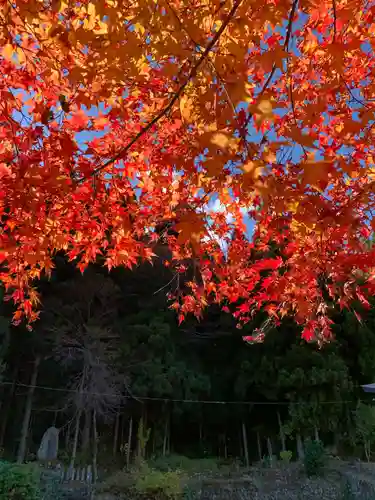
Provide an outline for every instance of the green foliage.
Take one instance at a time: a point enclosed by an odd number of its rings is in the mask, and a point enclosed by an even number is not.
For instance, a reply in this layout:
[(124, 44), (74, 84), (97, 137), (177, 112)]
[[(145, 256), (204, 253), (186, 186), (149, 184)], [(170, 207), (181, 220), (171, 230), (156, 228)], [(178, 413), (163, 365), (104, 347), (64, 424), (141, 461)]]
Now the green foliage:
[(157, 457), (149, 462), (150, 467), (163, 472), (180, 470), (190, 474), (198, 473), (217, 472), (219, 469), (219, 463), (217, 458), (212, 458), (208, 457), (206, 458), (192, 459), (183, 455), (171, 454), (170, 455)]
[(305, 454), (304, 463), (305, 471), (308, 477), (315, 476), (322, 474), (328, 458), (326, 451), (322, 442), (315, 440), (310, 440), (306, 443), (305, 450)]
[(288, 450), (285, 450), (280, 452), (280, 459), (285, 463), (289, 463), (291, 460), (293, 455), (292, 451)]
[(122, 495), (128, 493), (134, 485), (135, 480), (134, 475), (124, 470), (119, 470), (109, 476), (101, 486), (101, 490), (117, 495)]
[(271, 467), (272, 461), (272, 457), (268, 456), (264, 456), (261, 461), (261, 464), (263, 468), (267, 468)]
[(153, 498), (163, 500), (172, 500), (178, 498), (182, 495), (184, 485), (186, 481), (187, 477), (182, 471), (176, 470), (163, 471), (152, 468), (144, 461), (140, 459), (130, 472), (124, 470), (116, 472), (108, 478), (102, 486), (103, 490), (114, 494), (121, 495), (125, 494), (129, 496), (131, 492), (138, 498)]
[(28, 465), (20, 465), (2, 461), (0, 464), (0, 500), (40, 500), (40, 490), (39, 486), (40, 480), (40, 473), (34, 466)]
[(177, 471), (172, 471), (164, 472), (147, 468), (145, 468), (140, 474), (138, 478), (136, 479), (134, 487), (137, 493), (144, 495), (152, 495), (153, 497), (171, 500), (176, 499), (182, 495), (183, 489), (183, 482), (184, 478), (181, 472)]
[(358, 443), (364, 446), (364, 449), (367, 460), (369, 461), (371, 457), (371, 448), (375, 441), (375, 407), (359, 402), (356, 409), (355, 414), (355, 425), (356, 439)]

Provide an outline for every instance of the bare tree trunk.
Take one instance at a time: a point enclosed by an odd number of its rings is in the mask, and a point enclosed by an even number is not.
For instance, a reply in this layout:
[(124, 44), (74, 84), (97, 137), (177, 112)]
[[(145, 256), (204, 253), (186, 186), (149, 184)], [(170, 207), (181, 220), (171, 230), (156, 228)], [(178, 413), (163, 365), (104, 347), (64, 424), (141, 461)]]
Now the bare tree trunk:
[(224, 458), (226, 459), (228, 458), (227, 449), (227, 437), (225, 432), (224, 437)]
[(132, 434), (133, 420), (131, 416), (129, 424), (128, 445), (127, 448), (127, 454), (126, 459), (127, 469), (129, 469), (130, 463), (131, 444), (132, 442)]
[(170, 415), (169, 413), (168, 420), (168, 425), (167, 442), (167, 454), (168, 456), (171, 452), (171, 426), (170, 419)]
[(117, 454), (118, 444), (119, 429), (120, 415), (121, 414), (117, 413), (116, 416), (114, 433), (113, 452), (114, 457)]
[(245, 460), (246, 467), (249, 467), (249, 462), (248, 447), (247, 438), (246, 427), (244, 422), (242, 422), (242, 428), (243, 446), (244, 450)]
[(164, 428), (163, 447), (163, 456), (166, 456), (167, 451), (168, 433), (169, 421), (169, 417), (167, 416), (166, 415)]
[(303, 460), (304, 458), (304, 449), (302, 439), (300, 433), (297, 433), (296, 439), (297, 441), (297, 451), (299, 459)]
[(79, 430), (82, 411), (83, 410), (79, 409), (77, 414), (76, 421), (75, 431), (74, 433), (73, 446), (72, 450), (70, 463), (69, 468), (72, 470), (74, 467), (76, 457), (78, 442)]
[(371, 454), (371, 442), (366, 440), (364, 444), (364, 448), (365, 454), (367, 461), (368, 462), (370, 462)]
[(163, 456), (167, 455), (166, 454), (167, 444), (167, 420), (165, 420), (164, 430), (163, 443)]
[(272, 465), (273, 461), (273, 456), (272, 443), (270, 438), (268, 436), (267, 441), (267, 446), (268, 454), (271, 465)]
[(93, 413), (93, 437), (94, 435), (93, 444), (93, 478), (95, 483), (96, 483), (98, 478), (97, 467), (97, 461), (98, 443), (97, 426), (96, 411), (94, 408)]
[(243, 442), (242, 433), (242, 429), (239, 429), (238, 435), (239, 451), (239, 456), (243, 457), (244, 453)]
[(333, 455), (337, 456), (339, 454), (340, 436), (339, 432), (335, 432), (334, 435), (334, 442), (333, 451)]
[(120, 451), (122, 455), (123, 453), (124, 446), (125, 428), (125, 418), (123, 414), (121, 417), (121, 430), (120, 447)]
[(23, 463), (25, 458), (26, 446), (29, 428), (29, 425), (32, 408), (33, 398), (35, 390), (35, 386), (37, 381), (38, 372), (41, 359), (41, 355), (37, 355), (34, 362), (34, 366), (28, 391), (26, 400), (26, 404), (21, 431), (21, 436), (17, 456), (17, 463)]
[(263, 460), (262, 459), (262, 449), (260, 435), (259, 431), (256, 432), (257, 436), (257, 441), (258, 453), (259, 461)]
[(277, 416), (278, 420), (280, 437), (281, 443), (282, 451), (286, 451), (286, 443), (284, 431), (282, 424), (282, 423), (279, 411), (278, 413), (277, 411)]
[(6, 397), (5, 404), (3, 408), (1, 425), (0, 434), (0, 447), (3, 447), (5, 433), (8, 421), (9, 413), (14, 395), (15, 389), (15, 385), (17, 377), (19, 367), (17, 363), (12, 373), (12, 384), (10, 388), (9, 393)]
[(315, 441), (319, 441), (320, 440), (319, 438), (319, 434), (317, 426), (314, 426), (314, 433)]
[(82, 373), (80, 385), (79, 392), (80, 397), (78, 403), (78, 410), (76, 420), (76, 425), (74, 435), (73, 445), (70, 463), (69, 467), (71, 471), (73, 470), (75, 462), (78, 444), (79, 431), (80, 427), (80, 422), (82, 414), (82, 396), (84, 384), (85, 376), (85, 372)]
[(65, 448), (67, 451), (70, 447), (70, 443), (71, 427), (71, 422), (69, 422), (66, 429), (65, 434)]
[(88, 450), (90, 442), (91, 426), (91, 419), (92, 419), (90, 410), (85, 410), (84, 415), (85, 413), (84, 426), (84, 427), (82, 435), (82, 444), (81, 448), (83, 453), (86, 453)]

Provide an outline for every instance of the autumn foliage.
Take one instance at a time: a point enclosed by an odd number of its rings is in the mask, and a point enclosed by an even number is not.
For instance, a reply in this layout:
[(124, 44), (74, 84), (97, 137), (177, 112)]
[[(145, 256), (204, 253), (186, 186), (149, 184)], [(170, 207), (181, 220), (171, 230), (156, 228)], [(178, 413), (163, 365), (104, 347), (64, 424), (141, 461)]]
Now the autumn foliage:
[[(172, 268), (179, 274), (188, 257), (198, 262), (200, 279), (190, 282), (190, 291), (171, 287), (170, 299), (181, 320), (190, 312), (198, 316), (207, 304), (217, 302), (237, 317), (241, 325), (262, 309), (274, 324), (290, 313), (304, 326), (303, 337), (309, 339), (330, 337), (330, 311), (334, 306), (350, 307), (354, 299), (367, 305), (366, 296), (374, 293), (375, 252), (367, 242), (372, 231), (375, 176), (374, 154), (375, 64), (374, 53), (375, 5), (365, 0), (65, 0), (0, 0), (0, 121), (1, 279), (16, 306), (15, 323), (26, 317), (32, 324), (39, 308), (35, 280), (52, 269), (54, 253), (64, 251), (82, 269), (100, 257), (107, 266), (133, 266), (141, 259), (153, 259), (153, 248), (161, 234), (153, 229), (163, 221), (175, 221), (175, 235), (164, 236), (173, 253)], [(245, 236), (244, 212), (255, 221), (254, 237)], [(211, 201), (219, 199), (221, 211), (208, 211)]]

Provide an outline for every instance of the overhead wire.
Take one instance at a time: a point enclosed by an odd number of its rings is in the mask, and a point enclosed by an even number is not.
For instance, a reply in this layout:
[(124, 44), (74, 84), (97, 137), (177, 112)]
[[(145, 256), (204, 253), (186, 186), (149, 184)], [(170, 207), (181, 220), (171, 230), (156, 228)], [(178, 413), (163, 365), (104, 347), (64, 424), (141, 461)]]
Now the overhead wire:
[[(250, 406), (255, 405), (259, 406), (292, 405), (301, 405), (310, 404), (314, 401), (263, 401), (219, 400), (187, 399), (174, 398), (131, 395), (123, 395), (122, 399), (146, 401), (152, 401), (171, 402), (191, 404), (203, 404), (226, 405), (246, 405)], [(79, 393), (83, 395), (113, 397), (113, 393), (97, 392), (74, 389), (53, 387), (49, 386), (28, 384), (11, 382), (12, 381), (0, 381), (0, 386), (12, 385), (20, 387), (38, 389), (57, 392), (68, 393)], [(324, 405), (331, 404), (329, 405), (353, 403), (364, 400), (356, 398), (358, 399), (346, 400), (320, 401), (318, 403)]]

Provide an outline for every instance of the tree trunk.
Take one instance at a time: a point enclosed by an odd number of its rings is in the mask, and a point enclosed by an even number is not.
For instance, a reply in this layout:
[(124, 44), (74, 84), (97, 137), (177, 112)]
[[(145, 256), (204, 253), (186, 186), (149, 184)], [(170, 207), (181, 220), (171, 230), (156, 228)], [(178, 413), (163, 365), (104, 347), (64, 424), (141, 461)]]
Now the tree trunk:
[(130, 463), (131, 444), (132, 442), (132, 434), (133, 420), (131, 416), (129, 424), (129, 429), (128, 440), (126, 460), (127, 468), (129, 471)]
[(98, 479), (97, 466), (97, 460), (98, 444), (97, 423), (96, 415), (96, 411), (94, 408), (93, 413), (93, 443), (93, 479), (95, 483), (96, 483)]
[(165, 421), (164, 429), (163, 446), (163, 456), (166, 456), (167, 450), (168, 435), (169, 421), (169, 416), (166, 416)]
[(171, 427), (170, 416), (169, 414), (168, 421), (168, 425), (167, 442), (167, 455), (170, 455), (171, 453)]
[(69, 467), (71, 472), (73, 470), (75, 462), (78, 444), (79, 431), (80, 427), (80, 423), (82, 412), (82, 394), (84, 385), (85, 377), (85, 372), (83, 372), (81, 378), (79, 393), (80, 396), (78, 404), (79, 404), (77, 413), (75, 430), (71, 458)]
[(300, 433), (297, 433), (296, 439), (297, 443), (297, 450), (298, 458), (301, 460), (305, 459), (304, 458), (304, 449), (302, 439)]
[(272, 443), (270, 438), (268, 436), (267, 441), (267, 446), (268, 454), (271, 465), (272, 465), (273, 461), (273, 456)]
[(365, 455), (368, 463), (369, 461), (370, 463), (371, 453), (371, 446), (370, 441), (365, 441), (364, 446)]
[(6, 428), (8, 423), (9, 411), (12, 405), (14, 395), (15, 391), (15, 386), (17, 378), (18, 370), (19, 367), (17, 363), (12, 373), (12, 384), (10, 388), (9, 393), (6, 398), (2, 413), (2, 418), (0, 432), (0, 447), (3, 447)]
[(123, 454), (124, 448), (125, 429), (125, 418), (123, 414), (121, 417), (121, 430), (120, 447), (120, 453)]
[(225, 432), (224, 437), (224, 455), (225, 461), (228, 457), (227, 450), (227, 437)]
[(155, 423), (153, 426), (152, 437), (152, 452), (153, 456), (155, 454), (156, 446), (156, 437), (157, 431)]
[(319, 436), (319, 434), (317, 426), (314, 426), (314, 433), (315, 441), (320, 441)]
[(77, 414), (76, 421), (73, 444), (70, 463), (69, 467), (71, 471), (72, 470), (73, 470), (75, 462), (77, 450), (78, 442), (79, 431), (80, 427), (80, 423), (82, 411), (83, 410), (79, 409)]
[(82, 435), (82, 444), (81, 448), (83, 453), (87, 453), (88, 449), (89, 449), (91, 429), (91, 419), (92, 419), (90, 410), (85, 410), (84, 415), (85, 413), (84, 427)]
[(282, 423), (279, 411), (278, 413), (277, 411), (277, 416), (278, 420), (280, 437), (281, 443), (282, 451), (286, 451), (286, 443), (284, 431), (282, 424)]
[(117, 453), (118, 445), (119, 425), (120, 419), (120, 414), (118, 413), (117, 412), (116, 416), (114, 433), (113, 452), (114, 457)]
[(248, 447), (247, 438), (246, 427), (244, 422), (242, 422), (242, 430), (243, 444), (245, 459), (245, 463), (246, 467), (249, 467), (249, 462)]
[(258, 453), (259, 461), (263, 460), (262, 459), (262, 449), (260, 435), (259, 431), (256, 432), (257, 436), (257, 441)]
[(340, 436), (339, 432), (335, 432), (334, 435), (334, 444), (333, 449), (332, 451), (334, 456), (337, 456), (339, 453), (340, 440)]
[(239, 452), (239, 456), (243, 457), (244, 453), (243, 443), (242, 432), (242, 428), (240, 428), (238, 434)]
[(27, 393), (26, 404), (22, 426), (21, 431), (21, 436), (17, 456), (17, 463), (23, 463), (25, 458), (26, 447), (29, 428), (29, 425), (32, 408), (33, 398), (35, 390), (35, 386), (37, 381), (38, 372), (41, 359), (41, 355), (37, 355), (34, 362), (34, 365), (29, 388)]
[(66, 429), (65, 434), (65, 449), (68, 450), (70, 449), (70, 445), (71, 427), (71, 422), (69, 422)]

